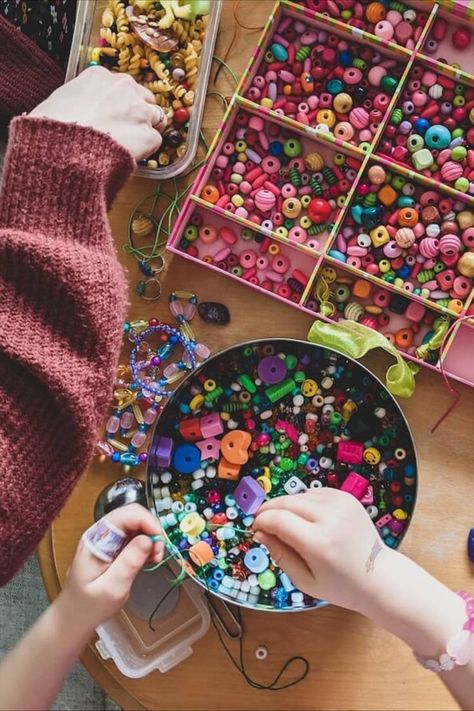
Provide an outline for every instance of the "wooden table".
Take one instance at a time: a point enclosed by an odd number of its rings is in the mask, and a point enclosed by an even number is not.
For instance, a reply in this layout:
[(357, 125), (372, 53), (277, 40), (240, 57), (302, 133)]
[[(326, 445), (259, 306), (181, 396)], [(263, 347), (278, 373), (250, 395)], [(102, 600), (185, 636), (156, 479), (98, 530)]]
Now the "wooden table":
[[(457, 707), (436, 678), (415, 665), (410, 651), (400, 642), (358, 615), (331, 606), (321, 611), (276, 615), (244, 611), (245, 647), (249, 673), (262, 682), (269, 682), (288, 657), (300, 653), (309, 659), (312, 669), (304, 682), (288, 690), (273, 693), (251, 689), (229, 663), (212, 628), (190, 658), (163, 676), (158, 671), (139, 681), (123, 677), (112, 662), (103, 662), (91, 644), (81, 659), (91, 674), (124, 709), (239, 711), (342, 709), (453, 709)], [(416, 396), (402, 405), (415, 436), (419, 458), (419, 494), (414, 519), (401, 549), (453, 588), (473, 589), (474, 575), (466, 554), (466, 535), (473, 522), (472, 433), (473, 391), (463, 387), (461, 404), (433, 436), (429, 427), (451, 401), (446, 387), (438, 375), (424, 370), (417, 378)], [(195, 291), (200, 299), (225, 301), (233, 317), (227, 328), (207, 326), (197, 318), (194, 324), (199, 339), (216, 350), (250, 338), (277, 336), (305, 338), (312, 318), (283, 304), (179, 258), (168, 258), (163, 284), (163, 295), (180, 288)], [(46, 588), (51, 600), (58, 594), (82, 531), (92, 522), (94, 501), (101, 490), (121, 474), (115, 465), (93, 462), (40, 546), (38, 554)], [(166, 298), (152, 305), (137, 298), (133, 290), (138, 274), (134, 260), (121, 252), (131, 207), (154, 188), (150, 181), (135, 179), (121, 193), (111, 213), (112, 228), (123, 263), (130, 271), (130, 318), (148, 318), (154, 315), (169, 319)], [(261, 25), (274, 3), (268, 0), (242, 0), (239, 16), (251, 25)], [(259, 33), (241, 32), (230, 61), (239, 72), (244, 67)], [(226, 0), (216, 54), (223, 56), (233, 29), (231, 1)], [(219, 103), (209, 98), (204, 124), (205, 135), (210, 139), (222, 115)], [(388, 362), (384, 355), (378, 354), (365, 360), (375, 373), (382, 374)], [(255, 647), (264, 644), (270, 652), (265, 663), (254, 658)], [(223, 80), (224, 92), (230, 94), (232, 88)]]

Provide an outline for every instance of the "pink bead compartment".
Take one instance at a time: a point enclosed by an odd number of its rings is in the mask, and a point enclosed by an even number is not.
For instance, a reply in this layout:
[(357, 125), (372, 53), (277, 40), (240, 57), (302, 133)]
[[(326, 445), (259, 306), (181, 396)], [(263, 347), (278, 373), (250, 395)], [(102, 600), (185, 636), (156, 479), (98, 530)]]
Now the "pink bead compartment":
[[(388, 156), (399, 163), (407, 165), (428, 178), (433, 179), (463, 192), (474, 192), (474, 168), (474, 84), (458, 82), (441, 71), (436, 71), (417, 63), (411, 69), (405, 86), (382, 136), (377, 152)], [(460, 158), (453, 158), (450, 145), (453, 140), (459, 149)]]
[(261, 227), (265, 231), (294, 243), (321, 252), (360, 169), (361, 162), (324, 144), (316, 145), (311, 140), (298, 136), (294, 132), (241, 109), (236, 113), (235, 122), (222, 145), (211, 160), (207, 179), (199, 194), (203, 200)]
[[(415, 358), (420, 357), (415, 350), (433, 335), (433, 327), (441, 315), (422, 304), (388, 290), (381, 286), (336, 268), (331, 264), (325, 263), (320, 270), (306, 302), (306, 307), (318, 313), (324, 313), (333, 320), (352, 319), (382, 333), (400, 350)], [(427, 357), (430, 363), (437, 363), (439, 350), (429, 351)]]
[[(402, 289), (432, 301), (456, 314), (460, 313), (473, 288), (474, 280), (459, 271), (458, 259), (464, 272), (462, 255), (474, 248), (474, 213), (471, 205), (439, 190), (433, 190), (416, 179), (407, 177), (376, 163), (370, 162), (357, 185), (351, 205), (328, 254), (382, 280), (394, 283)], [(377, 213), (376, 224), (364, 221), (364, 212), (369, 213), (372, 209)]]
[(457, 64), (465, 73), (474, 74), (474, 31), (466, 20), (461, 19), (452, 14), (440, 11), (422, 47), (423, 54), (444, 64)]
[(314, 127), (319, 124), (321, 129), (339, 140), (358, 146), (372, 144), (389, 106), (405, 67), (396, 54), (356, 41), (350, 36), (316, 21), (312, 22), (283, 15), (269, 39), (264, 59), (243, 93), (247, 99), (266, 108), (295, 120), (305, 126)]
[[(194, 193), (188, 198), (185, 208), (175, 226), (168, 248), (188, 258), (195, 259), (178, 246), (183, 236), (184, 229), (197, 202), (213, 211), (234, 229), (249, 227), (258, 234), (271, 237), (285, 246), (289, 242), (283, 236), (267, 230), (265, 225), (254, 225), (249, 220), (217, 206), (204, 202), (200, 196), (203, 189), (211, 180), (211, 171), (217, 156), (230, 132), (234, 130), (235, 118), (240, 105), (251, 114), (258, 114), (265, 120), (279, 125), (302, 140), (310, 139), (308, 145), (320, 153), (323, 145), (346, 154), (351, 154), (362, 163), (365, 154), (352, 144), (342, 142), (331, 135), (296, 122), (278, 110), (276, 112), (242, 98), (262, 62), (263, 55), (272, 42), (278, 23), (283, 16), (291, 16), (295, 22), (304, 16), (304, 21), (320, 28), (326, 21), (328, 33), (344, 26), (338, 21), (319, 16), (317, 21), (306, 18), (312, 14), (307, 9), (303, 14), (294, 12), (291, 3), (283, 0), (276, 6), (247, 70), (244, 74), (233, 102), (213, 143), (210, 161), (200, 172), (195, 182)], [(398, 286), (384, 282), (380, 278), (333, 259), (324, 260), (314, 252), (314, 259), (307, 261), (313, 252), (304, 244), (294, 243), (288, 255), (303, 257), (303, 262), (297, 262), (305, 274), (310, 276), (307, 286), (298, 302), (296, 295), (289, 299), (283, 299), (274, 291), (266, 292), (309, 313), (314, 313), (315, 305), (311, 298), (317, 284), (322, 264), (331, 265), (350, 279), (361, 277), (392, 293), (403, 295), (417, 307), (427, 307), (428, 320), (432, 314), (454, 314), (441, 305), (433, 302), (433, 308), (429, 308), (429, 302), (418, 296), (408, 293)], [(455, 333), (450, 339), (444, 354), (444, 361), (451, 366), (446, 372), (474, 387), (474, 372), (467, 362), (460, 366), (474, 346), (474, 329), (467, 326), (458, 331), (464, 335), (459, 341)], [(453, 68), (440, 66), (434, 61), (395, 46), (394, 55), (403, 66), (407, 65), (403, 78), (395, 92), (394, 105), (399, 98), (414, 60), (449, 77), (455, 75)], [(331, 246), (335, 250), (335, 240), (342, 223), (348, 217), (352, 201), (352, 195), (363, 175), (359, 172), (345, 205), (336, 221), (330, 241), (319, 245), (323, 255), (328, 254)], [(424, 175), (415, 176), (400, 164), (399, 168), (392, 167), (387, 157), (378, 160), (366, 158), (364, 169), (368, 160), (385, 165), (386, 170), (395, 170), (420, 183), (426, 180), (426, 189), (437, 188), (436, 181), (427, 179)], [(386, 128), (389, 118), (387, 114), (372, 145), (363, 151), (376, 154), (381, 133)], [(459, 315), (474, 314), (473, 291), (465, 301), (463, 310)], [(379, 41), (369, 34), (361, 33), (361, 44), (370, 46)], [(430, 360), (417, 361), (439, 372), (439, 363), (435, 363), (435, 356), (430, 353)], [(424, 30), (424, 37), (435, 18), (437, 5), (433, 11)], [(446, 191), (459, 200), (459, 192), (448, 185)], [(405, 349), (399, 348), (408, 358), (415, 359)], [(247, 281), (247, 285), (262, 290), (261, 284), (256, 286)], [(345, 32), (354, 32), (353, 28), (346, 27)], [(212, 269), (218, 269), (214, 264), (206, 264)], [(466, 77), (464, 83), (471, 84), (471, 79)], [(403, 323), (398, 313), (397, 323)], [(326, 316), (320, 315), (322, 319), (333, 320)], [(414, 342), (418, 344), (418, 330)], [(417, 1), (410, 5), (420, 5)], [(448, 360), (450, 352), (454, 356)]]
[(178, 244), (177, 248), (191, 258), (202, 261), (209, 266), (224, 272), (235, 278), (244, 280), (247, 284), (262, 289), (294, 304), (299, 303), (316, 263), (316, 257), (314, 263), (305, 255), (246, 227), (232, 223), (210, 210), (202, 209), (196, 206), (189, 214), (183, 227), (182, 237)]
[(384, 3), (367, 0), (294, 0), (294, 2), (302, 6), (311, 13), (321, 13), (342, 22), (346, 22), (350, 27), (372, 34), (380, 41), (392, 42), (411, 50), (416, 46), (433, 6), (433, 2), (429, 0), (421, 0), (421, 2), (401, 2), (400, 5), (404, 11), (387, 8)]

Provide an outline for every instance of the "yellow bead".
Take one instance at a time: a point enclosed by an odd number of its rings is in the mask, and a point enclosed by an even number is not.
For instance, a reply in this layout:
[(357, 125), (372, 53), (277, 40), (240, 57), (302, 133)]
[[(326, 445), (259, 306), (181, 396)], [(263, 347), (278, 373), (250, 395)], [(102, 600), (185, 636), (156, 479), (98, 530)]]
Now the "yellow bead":
[(351, 110), (353, 103), (352, 99), (350, 95), (346, 93), (340, 93), (334, 97), (333, 104), (334, 108), (337, 113), (343, 113), (343, 114), (347, 113)]
[(262, 99), (261, 98), (260, 104), (264, 107), (270, 109), (273, 107), (273, 102), (270, 98), (266, 97)]
[(257, 481), (261, 487), (262, 487), (266, 494), (270, 492), (272, 488), (272, 484), (271, 479), (265, 476), (261, 476), (257, 478)]
[(203, 405), (204, 401), (204, 397), (200, 394), (194, 396), (191, 401), (190, 400), (189, 406), (192, 411), (196, 411), (197, 410)]
[(307, 397), (314, 397), (318, 390), (318, 384), (312, 379), (307, 379), (302, 383), (301, 390), (302, 394)]
[(193, 512), (186, 515), (180, 522), (179, 527), (182, 532), (188, 537), (194, 538), (199, 536), (205, 528), (206, 524), (205, 520), (195, 512)]
[(395, 509), (392, 514), (395, 519), (400, 520), (405, 520), (408, 518), (408, 514), (402, 509)]
[(321, 271), (321, 275), (325, 280), (328, 283), (333, 283), (336, 279), (337, 275), (335, 270), (331, 267), (324, 267)]
[(371, 240), (374, 246), (375, 247), (379, 247), (385, 244), (390, 241), (390, 237), (388, 232), (385, 226), (381, 225), (371, 230), (370, 233)]
[(91, 52), (90, 61), (100, 62), (101, 52), (101, 48), (97, 47), (93, 48)]
[(330, 128), (334, 126), (336, 122), (336, 116), (334, 112), (328, 109), (324, 109), (317, 112), (316, 119), (316, 123), (326, 125)]
[(381, 460), (381, 453), (375, 447), (370, 447), (363, 451), (365, 452), (363, 454), (364, 461), (368, 464), (373, 466), (379, 464)]
[(244, 202), (244, 198), (240, 195), (239, 194), (235, 194), (231, 197), (231, 201), (236, 207), (240, 207), (243, 206)]
[(215, 390), (216, 388), (216, 383), (215, 381), (211, 379), (207, 379), (204, 383), (203, 387), (206, 392), (211, 392)]
[(302, 208), (301, 202), (298, 198), (294, 197), (289, 198), (285, 199), (282, 205), (282, 212), (284, 216), (290, 219), (296, 219), (300, 215)]

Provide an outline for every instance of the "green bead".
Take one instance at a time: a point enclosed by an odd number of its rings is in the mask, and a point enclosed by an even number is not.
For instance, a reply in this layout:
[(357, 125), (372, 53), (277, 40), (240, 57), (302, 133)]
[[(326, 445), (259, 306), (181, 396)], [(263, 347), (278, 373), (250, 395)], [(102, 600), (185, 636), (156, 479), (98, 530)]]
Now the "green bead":
[(188, 225), (184, 231), (184, 235), (185, 239), (191, 242), (197, 239), (198, 235), (198, 230), (196, 225)]
[(243, 388), (252, 394), (256, 393), (257, 389), (255, 384), (253, 380), (245, 373), (238, 376), (238, 381)]
[(470, 185), (470, 183), (468, 179), (464, 177), (461, 177), (455, 180), (454, 187), (455, 189), (461, 191), (459, 192), (467, 193), (469, 189)]
[(442, 262), (438, 262), (434, 265), (433, 270), (435, 274), (437, 274), (441, 273), (446, 268), (444, 264)]
[(400, 108), (396, 108), (392, 113), (391, 117), (390, 122), (392, 125), (396, 125), (400, 124), (403, 119), (403, 112)]
[(455, 161), (461, 161), (465, 159), (467, 155), (467, 151), (465, 147), (463, 146), (455, 146), (451, 151), (451, 159)]
[(288, 354), (287, 356), (286, 354), (284, 361), (286, 365), (288, 370), (293, 370), (296, 366), (298, 361), (296, 357), (297, 356), (291, 355), (293, 354)]
[(297, 461), (298, 465), (303, 466), (305, 466), (310, 457), (309, 454), (305, 453), (301, 453), (298, 457)]
[(355, 58), (352, 62), (352, 66), (353, 66), (361, 70), (361, 71), (365, 71), (367, 68), (367, 63), (363, 60), (359, 58)]
[(286, 140), (283, 145), (283, 151), (286, 156), (293, 158), (300, 156), (302, 152), (302, 145), (300, 140), (296, 138), (292, 137), (292, 138)]
[(250, 229), (246, 228), (243, 228), (240, 234), (240, 237), (245, 241), (249, 241), (253, 239), (253, 237), (254, 233)]
[(452, 131), (452, 139), (462, 138), (463, 137), (465, 132), (463, 128), (459, 127)]
[(336, 303), (340, 304), (344, 304), (349, 298), (351, 294), (351, 291), (349, 286), (345, 284), (339, 284), (336, 289), (334, 293), (334, 299)]
[(342, 421), (342, 414), (336, 411), (332, 411), (330, 418), (330, 423), (333, 424), (337, 425), (341, 423)]
[(398, 85), (398, 80), (394, 77), (386, 75), (382, 79), (380, 85), (383, 91), (389, 95), (393, 95)]
[(402, 189), (406, 182), (406, 178), (400, 175), (396, 175), (394, 174), (392, 179), (391, 182), (392, 187), (397, 191)]
[(286, 218), (284, 221), (283, 225), (286, 229), (290, 230), (293, 226), (295, 221), (289, 218)]
[(371, 144), (367, 142), (363, 142), (359, 144), (359, 149), (365, 154), (370, 153), (371, 149)]
[(269, 590), (276, 586), (276, 577), (274, 573), (269, 569), (268, 569), (258, 575), (258, 584), (262, 590)]
[(301, 383), (305, 381), (306, 380), (306, 376), (304, 372), (302, 371), (296, 371), (293, 376), (294, 378), (296, 383)]
[(283, 457), (280, 462), (280, 466), (283, 470), (283, 471), (287, 472), (291, 471), (295, 469), (294, 461), (288, 457)]

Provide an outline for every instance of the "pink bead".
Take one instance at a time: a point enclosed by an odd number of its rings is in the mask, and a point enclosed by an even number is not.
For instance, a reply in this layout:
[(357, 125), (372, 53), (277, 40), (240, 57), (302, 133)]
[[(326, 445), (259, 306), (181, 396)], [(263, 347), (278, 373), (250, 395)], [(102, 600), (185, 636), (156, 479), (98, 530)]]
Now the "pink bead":
[(144, 443), (146, 439), (146, 434), (145, 432), (137, 431), (132, 438), (131, 442), (132, 446), (137, 447), (141, 447)]
[(386, 41), (390, 41), (394, 35), (394, 28), (389, 22), (382, 20), (375, 25), (374, 30), (374, 34), (379, 37)]
[(349, 67), (344, 70), (343, 77), (344, 82), (350, 85), (354, 85), (359, 84), (363, 76), (361, 71), (355, 67)]
[(149, 425), (153, 424), (158, 414), (158, 410), (154, 407), (150, 407), (145, 411), (144, 416), (144, 422)]
[(106, 427), (106, 432), (110, 434), (113, 434), (117, 432), (119, 428), (120, 424), (120, 420), (117, 416), (113, 415), (112, 415), (107, 422)]
[(449, 256), (458, 254), (461, 248), (462, 243), (458, 236), (453, 234), (446, 234), (441, 237), (439, 244), (439, 248), (441, 253)]
[(294, 226), (289, 230), (288, 237), (290, 240), (299, 243), (304, 243), (307, 238), (307, 233), (305, 229), (298, 226)]
[(411, 99), (413, 103), (416, 107), (421, 107), (425, 105), (427, 103), (428, 99), (428, 95), (423, 91), (419, 90), (412, 93)]
[(441, 174), (444, 180), (448, 182), (454, 182), (463, 175), (463, 170), (462, 166), (458, 163), (453, 161), (448, 161), (441, 167)]
[(350, 122), (355, 128), (359, 130), (364, 128), (368, 126), (369, 122), (369, 114), (363, 107), (357, 107), (352, 109), (349, 115)]
[(254, 267), (256, 263), (257, 259), (257, 255), (255, 251), (251, 250), (244, 250), (240, 255), (239, 261), (241, 266), (246, 269)]
[(383, 77), (387, 74), (387, 71), (379, 65), (378, 66), (374, 66), (370, 69), (368, 73), (367, 78), (370, 84), (377, 87), (380, 86), (381, 81)]

